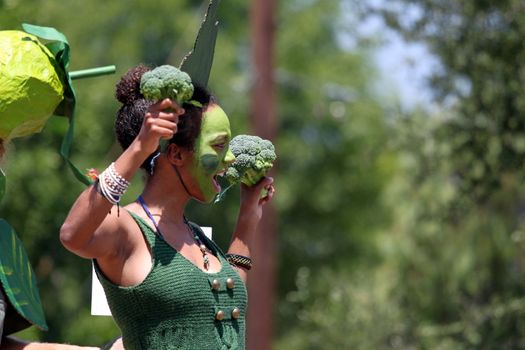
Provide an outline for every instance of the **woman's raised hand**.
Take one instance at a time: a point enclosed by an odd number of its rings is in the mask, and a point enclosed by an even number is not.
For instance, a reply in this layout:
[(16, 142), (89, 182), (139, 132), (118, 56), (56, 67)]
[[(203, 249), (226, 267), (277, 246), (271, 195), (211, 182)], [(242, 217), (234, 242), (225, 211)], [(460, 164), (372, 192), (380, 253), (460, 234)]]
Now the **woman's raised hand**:
[[(269, 177), (265, 177), (258, 183), (252, 186), (241, 184), (240, 208), (239, 215), (233, 237), (227, 253), (240, 255), (251, 258), (251, 248), (258, 224), (262, 217), (263, 211), (263, 206), (273, 199), (275, 191), (273, 184), (273, 178)], [(247, 271), (241, 268), (236, 270), (245, 282), (247, 279)], [(261, 198), (261, 191), (267, 190), (267, 194)]]
[(171, 139), (177, 131), (177, 125), (180, 115), (184, 114), (184, 109), (175, 102), (169, 99), (165, 99), (150, 106), (145, 114), (142, 126), (137, 138), (141, 145), (141, 148), (149, 154), (154, 152), (158, 147), (161, 139)]

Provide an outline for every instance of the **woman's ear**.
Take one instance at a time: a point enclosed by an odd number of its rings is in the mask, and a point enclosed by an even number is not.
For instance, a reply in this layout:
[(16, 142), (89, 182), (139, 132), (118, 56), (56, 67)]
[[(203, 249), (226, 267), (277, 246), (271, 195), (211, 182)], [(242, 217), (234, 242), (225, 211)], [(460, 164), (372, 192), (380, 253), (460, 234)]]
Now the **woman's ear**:
[(186, 149), (182, 148), (175, 144), (171, 143), (170, 143), (167, 148), (166, 153), (168, 160), (173, 164), (179, 166), (183, 165), (186, 160), (188, 157), (188, 153), (189, 153)]

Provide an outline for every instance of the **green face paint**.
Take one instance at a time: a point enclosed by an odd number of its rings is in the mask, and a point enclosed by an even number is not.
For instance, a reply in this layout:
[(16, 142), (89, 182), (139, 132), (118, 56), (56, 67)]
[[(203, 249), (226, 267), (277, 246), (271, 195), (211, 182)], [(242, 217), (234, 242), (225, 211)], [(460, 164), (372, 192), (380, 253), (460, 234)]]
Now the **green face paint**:
[(219, 165), (219, 158), (215, 155), (210, 154), (206, 154), (201, 157), (200, 162), (205, 173), (211, 174), (215, 172), (218, 169)]
[(195, 162), (192, 170), (192, 174), (197, 181), (205, 202), (211, 202), (220, 191), (220, 187), (216, 179), (216, 175), (224, 170), (226, 166), (236, 159), (229, 149), (229, 142), (231, 138), (230, 124), (227, 116), (223, 110), (217, 105), (210, 105), (204, 114), (201, 127), (201, 131), (195, 143)]

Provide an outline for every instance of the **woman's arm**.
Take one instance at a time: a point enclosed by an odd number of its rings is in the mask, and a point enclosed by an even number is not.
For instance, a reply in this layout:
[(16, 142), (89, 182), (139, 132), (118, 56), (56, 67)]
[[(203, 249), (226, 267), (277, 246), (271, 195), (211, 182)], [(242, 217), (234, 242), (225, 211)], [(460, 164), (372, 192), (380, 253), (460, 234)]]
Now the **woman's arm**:
[[(273, 178), (269, 177), (265, 177), (257, 184), (251, 187), (241, 184), (241, 202), (239, 215), (230, 246), (228, 250), (228, 254), (233, 254), (251, 258), (251, 249), (253, 238), (256, 232), (258, 224), (262, 216), (263, 206), (271, 200), (274, 193)], [(247, 269), (237, 265), (238, 273), (245, 283), (247, 279)], [(260, 198), (260, 193), (265, 188), (268, 192), (267, 196)]]
[[(121, 235), (115, 233), (124, 232), (123, 220), (118, 220), (116, 208), (112, 209), (113, 205), (92, 186), (82, 192), (73, 205), (60, 231), (60, 238), (64, 246), (76, 254), (86, 258), (98, 258), (114, 254), (123, 243)], [(170, 139), (176, 132), (177, 128), (178, 116), (184, 113), (183, 109), (169, 99), (164, 100), (151, 106), (145, 116), (140, 132), (132, 143), (115, 162), (115, 171), (125, 179), (129, 181), (138, 170), (146, 158), (157, 149), (161, 138)], [(165, 111), (171, 109), (170, 113)]]

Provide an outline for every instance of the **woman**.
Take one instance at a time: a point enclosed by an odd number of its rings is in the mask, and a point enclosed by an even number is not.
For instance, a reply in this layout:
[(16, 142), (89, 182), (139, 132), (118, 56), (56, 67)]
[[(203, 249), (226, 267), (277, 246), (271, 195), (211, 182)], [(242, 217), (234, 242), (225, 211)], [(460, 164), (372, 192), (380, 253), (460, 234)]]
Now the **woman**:
[[(273, 193), (272, 178), (266, 178), (251, 188), (242, 186), (239, 217), (228, 252), (229, 258), (211, 241), (206, 238), (198, 226), (187, 221), (183, 210), (190, 199), (210, 203), (221, 189), (216, 179), (235, 158), (228, 147), (231, 134), (228, 117), (205, 90), (197, 88), (192, 98), (202, 104), (202, 108), (189, 105), (179, 106), (168, 99), (153, 104), (142, 97), (139, 91), (140, 78), (149, 68), (138, 66), (127, 73), (117, 85), (117, 99), (123, 103), (115, 121), (117, 137), (124, 149), (122, 155), (100, 175), (97, 182), (82, 193), (73, 206), (60, 232), (61, 241), (71, 251), (82, 257), (94, 259), (97, 272), (105, 291), (113, 315), (122, 332), (125, 349), (244, 349), (245, 343), (246, 273), (250, 266), (250, 242), (261, 217), (264, 204), (271, 200)], [(115, 206), (126, 187), (141, 166), (147, 173), (146, 183), (141, 196), (122, 210)], [(160, 139), (170, 140), (165, 150), (158, 153)], [(269, 190), (269, 195), (261, 200), (260, 195), (262, 188)]]

